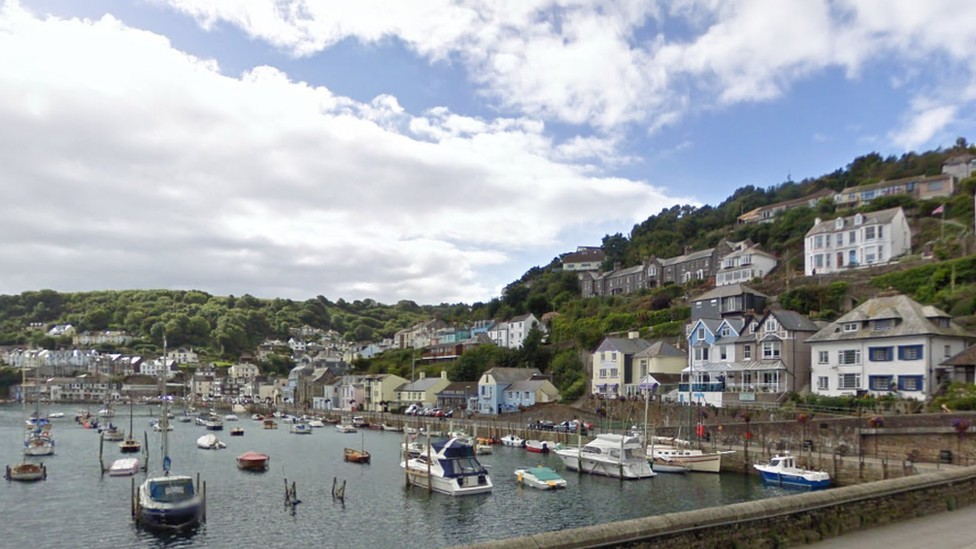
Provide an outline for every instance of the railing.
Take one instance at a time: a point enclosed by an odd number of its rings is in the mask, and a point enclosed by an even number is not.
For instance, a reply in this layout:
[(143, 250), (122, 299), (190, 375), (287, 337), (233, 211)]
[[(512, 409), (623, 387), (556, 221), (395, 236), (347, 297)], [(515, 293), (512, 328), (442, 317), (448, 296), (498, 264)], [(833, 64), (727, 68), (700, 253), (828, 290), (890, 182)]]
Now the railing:
[[(723, 382), (718, 382), (716, 383), (696, 383), (692, 384), (692, 391), (697, 392), (725, 392), (725, 388), (726, 384)], [(689, 390), (688, 383), (679, 383), (679, 392), (686, 392)]]
[(746, 384), (729, 382), (727, 385), (727, 391), (736, 393), (745, 392), (757, 393), (761, 392), (776, 393), (783, 392), (782, 384), (778, 383), (750, 383)]

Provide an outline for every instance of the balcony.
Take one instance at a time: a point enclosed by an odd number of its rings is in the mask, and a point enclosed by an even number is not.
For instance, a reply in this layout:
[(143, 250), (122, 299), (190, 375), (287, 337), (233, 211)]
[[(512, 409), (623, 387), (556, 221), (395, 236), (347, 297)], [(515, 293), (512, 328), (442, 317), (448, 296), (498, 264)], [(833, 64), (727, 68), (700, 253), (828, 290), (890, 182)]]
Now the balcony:
[[(696, 383), (692, 384), (692, 392), (725, 392), (726, 383), (722, 382), (717, 382), (713, 383)], [(689, 388), (687, 382), (683, 383), (680, 383), (678, 388), (679, 392), (688, 392)]]

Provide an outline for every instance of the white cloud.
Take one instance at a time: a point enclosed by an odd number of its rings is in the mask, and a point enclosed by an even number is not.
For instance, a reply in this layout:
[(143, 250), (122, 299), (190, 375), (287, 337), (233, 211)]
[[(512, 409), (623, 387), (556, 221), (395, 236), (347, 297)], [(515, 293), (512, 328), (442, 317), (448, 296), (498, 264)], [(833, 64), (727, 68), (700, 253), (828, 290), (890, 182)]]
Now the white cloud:
[(934, 104), (929, 101), (919, 99), (913, 102), (913, 110), (911, 114), (906, 116), (906, 120), (902, 127), (890, 133), (889, 138), (893, 143), (906, 150), (911, 150), (929, 142), (941, 132), (955, 119), (957, 109), (954, 105)]
[[(612, 141), (585, 137), (555, 145), (534, 118), (479, 119), (457, 115), (443, 108), (412, 115), (388, 94), (364, 104), (297, 81), (273, 67), (255, 67), (239, 77), (222, 74), (215, 62), (177, 52), (165, 38), (126, 26), (110, 16), (94, 21), (37, 17), (12, 2), (0, 9), (0, 50), (19, 54), (0, 57), (0, 160), (5, 172), (0, 188), (0, 253), (0, 294), (45, 287), (67, 291), (104, 288), (153, 287), (196, 288), (223, 294), (305, 298), (319, 294), (350, 299), (370, 297), (386, 303), (408, 298), (422, 303), (484, 300), (526, 269), (512, 264), (512, 253), (574, 247), (576, 242), (563, 242), (568, 227), (597, 227), (613, 219), (631, 223), (678, 201), (644, 182), (591, 175), (589, 167), (570, 163), (583, 157), (616, 158)], [(276, 28), (281, 40), (302, 43), (287, 24)]]
[[(525, 0), (518, 2), (431, 0), (376, 0), (335, 4), (303, 0), (153, 0), (195, 17), (206, 29), (225, 22), (297, 55), (311, 55), (349, 37), (372, 43), (396, 36), (419, 54), (435, 61), (461, 59), (473, 80), (500, 105), (533, 117), (591, 126), (605, 132), (630, 123), (642, 124), (653, 132), (680, 119), (686, 111), (775, 99), (815, 75), (836, 67), (855, 79), (870, 63), (881, 62), (901, 66), (900, 76), (891, 79), (892, 86), (905, 86), (923, 76), (917, 68), (936, 64), (965, 75), (964, 82), (955, 86), (957, 110), (972, 99), (963, 92), (976, 86), (976, 3), (945, 0), (745, 0), (734, 2), (715, 0)], [(684, 35), (669, 33), (672, 20), (688, 30)]]

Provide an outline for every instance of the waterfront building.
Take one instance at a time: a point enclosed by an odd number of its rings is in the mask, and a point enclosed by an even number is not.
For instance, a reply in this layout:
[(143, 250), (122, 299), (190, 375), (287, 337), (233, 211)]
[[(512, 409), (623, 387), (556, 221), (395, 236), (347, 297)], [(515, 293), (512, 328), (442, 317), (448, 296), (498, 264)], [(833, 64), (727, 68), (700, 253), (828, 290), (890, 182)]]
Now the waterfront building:
[(478, 386), (477, 382), (462, 381), (464, 382), (452, 382), (436, 394), (436, 406), (445, 409), (474, 410), (477, 406)]
[(366, 376), (363, 381), (364, 389), (364, 398), (363, 405), (357, 409), (365, 411), (380, 412), (388, 411), (398, 400), (397, 395), (398, 389), (409, 382), (408, 380), (399, 376), (391, 374), (377, 374)]
[[(623, 395), (639, 394), (639, 386), (642, 376), (639, 369), (635, 367), (635, 357), (641, 352), (652, 346), (652, 342), (640, 338), (638, 332), (630, 332), (626, 338), (620, 337), (606, 337), (591, 355), (591, 368), (590, 393), (605, 398), (616, 398)], [(645, 355), (645, 366), (650, 367), (651, 357)]]
[(764, 313), (768, 296), (742, 284), (733, 284), (717, 287), (697, 297), (690, 300), (690, 314), (692, 323), (702, 318), (718, 319), (740, 317), (749, 314), (753, 315)]
[(447, 376), (447, 370), (442, 370), (439, 377), (426, 377), (425, 372), (419, 372), (419, 378), (415, 381), (403, 384), (396, 389), (396, 401), (399, 406), (406, 406), (412, 404), (419, 404), (423, 406), (434, 407), (437, 401), (437, 394), (444, 390), (451, 383)]
[(911, 251), (911, 230), (901, 207), (860, 214), (823, 221), (818, 217), (813, 226), (806, 234), (804, 244), (805, 272), (806, 276), (835, 273), (849, 268), (878, 266), (889, 263), (893, 259)]
[(548, 377), (534, 376), (528, 379), (516, 381), (503, 390), (503, 408), (509, 410), (527, 407), (542, 403), (556, 402), (560, 400), (560, 393)]
[(812, 391), (820, 395), (835, 396), (864, 394), (883, 395), (896, 393), (903, 397), (922, 400), (934, 394), (940, 385), (952, 380), (953, 366), (944, 364), (946, 360), (961, 352), (975, 340), (976, 336), (953, 322), (948, 314), (932, 306), (922, 305), (902, 294), (883, 294), (865, 302), (820, 330), (806, 341), (810, 346), (812, 370)]
[(484, 414), (499, 414), (518, 410), (505, 401), (505, 390), (516, 382), (531, 379), (535, 377), (543, 377), (540, 371), (535, 368), (509, 368), (495, 367), (484, 372), (478, 382), (478, 395), (477, 412)]

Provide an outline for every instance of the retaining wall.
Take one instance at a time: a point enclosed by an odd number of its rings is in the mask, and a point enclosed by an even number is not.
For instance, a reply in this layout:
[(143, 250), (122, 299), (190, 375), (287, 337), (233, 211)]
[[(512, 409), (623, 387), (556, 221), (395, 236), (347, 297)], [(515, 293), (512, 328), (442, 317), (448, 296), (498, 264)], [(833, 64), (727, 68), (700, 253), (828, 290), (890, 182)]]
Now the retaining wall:
[(955, 509), (976, 503), (976, 467), (958, 469), (717, 507), (631, 520), (502, 540), (466, 545), (463, 549), (514, 549), (518, 548), (559, 549), (600, 547), (604, 548), (711, 549), (773, 549), (806, 544), (877, 526)]

